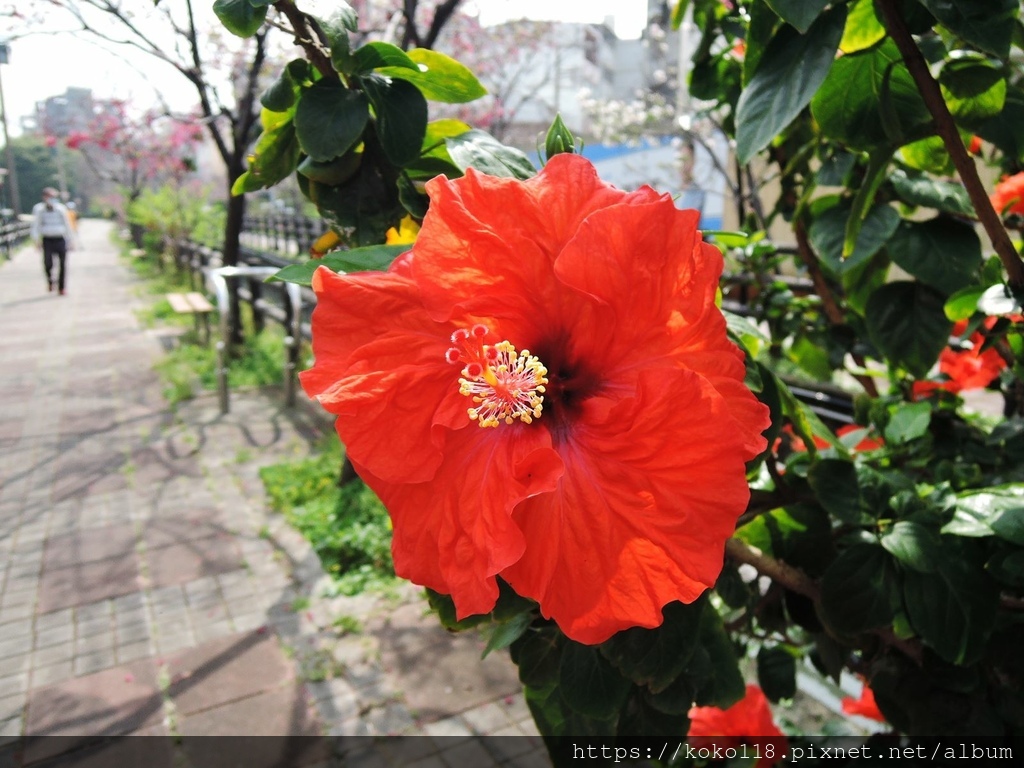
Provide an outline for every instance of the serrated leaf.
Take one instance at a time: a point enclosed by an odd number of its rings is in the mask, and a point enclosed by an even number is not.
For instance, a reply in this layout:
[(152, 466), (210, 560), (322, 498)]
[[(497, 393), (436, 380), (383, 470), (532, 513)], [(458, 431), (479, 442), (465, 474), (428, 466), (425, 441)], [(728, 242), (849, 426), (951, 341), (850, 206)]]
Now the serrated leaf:
[(472, 72), (465, 66), (444, 54), (428, 49), (417, 48), (408, 52), (408, 58), (416, 64), (416, 69), (411, 69), (405, 66), (386, 66), (375, 70), (380, 74), (405, 80), (415, 85), (427, 99), (447, 103), (465, 103), (484, 96), (487, 92)]
[(927, 432), (931, 419), (931, 405), (925, 402), (908, 404), (899, 404), (890, 419), (884, 430), (885, 439), (889, 444), (898, 445), (920, 438)]
[(918, 378), (924, 378), (948, 342), (952, 324), (944, 314), (945, 296), (929, 287), (916, 282), (896, 281), (884, 285), (874, 291), (867, 303), (865, 321), (872, 342), (893, 363), (901, 366)]
[(313, 259), (303, 263), (288, 266), (271, 276), (268, 281), (292, 282), (300, 285), (309, 286), (316, 269), (321, 266), (325, 266), (335, 272), (340, 273), (367, 271), (380, 271), (385, 269), (400, 255), (410, 250), (410, 245), (373, 245), (344, 251), (337, 251), (330, 253), (319, 259)]
[(622, 707), (630, 688), (630, 682), (618, 672), (596, 647), (584, 645), (569, 641), (564, 648), (559, 669), (559, 689), (565, 702), (575, 711), (585, 717), (606, 720), (615, 716)]
[(246, 38), (253, 36), (262, 26), (266, 18), (267, 12), (267, 6), (256, 7), (248, 0), (214, 0), (213, 7), (214, 12), (223, 25), (233, 34), (239, 37)]
[(898, 521), (880, 539), (881, 545), (903, 565), (921, 573), (932, 573), (937, 569), (942, 556), (940, 549), (941, 545), (938, 532), (912, 521)]
[(973, 663), (983, 654), (986, 640), (994, 624), (999, 589), (983, 570), (982, 563), (968, 546), (971, 542), (953, 537), (944, 537), (943, 549), (934, 572), (925, 574), (909, 569), (904, 574), (903, 598), (911, 625), (922, 641), (948, 662), (961, 665)]
[(373, 107), (376, 118), (377, 135), (386, 156), (397, 167), (407, 166), (418, 158), (426, 131), (428, 111), (426, 99), (414, 85), (402, 80), (389, 80), (376, 75), (361, 77), (360, 81)]
[(924, 174), (909, 174), (899, 169), (890, 175), (889, 179), (897, 196), (903, 201), (911, 205), (933, 208), (945, 212), (966, 217), (972, 217), (976, 214), (967, 191), (961, 183), (936, 179)]
[(890, 557), (881, 547), (870, 544), (857, 544), (842, 552), (825, 572), (821, 584), (821, 604), (824, 619), (833, 630), (841, 634), (851, 635), (889, 624), (894, 616), (890, 596), (896, 583), (896, 572)]
[(344, 154), (358, 142), (369, 119), (369, 110), (365, 94), (347, 88), (334, 80), (322, 79), (302, 93), (295, 112), (295, 124), (297, 137), (304, 153), (318, 161), (329, 161)]
[(537, 173), (528, 157), (520, 151), (502, 144), (485, 132), (475, 129), (445, 140), (448, 152), (452, 160), (463, 172), (471, 167), (492, 176), (523, 179), (530, 178)]
[(794, 27), (802, 34), (807, 33), (811, 26), (828, 4), (830, 0), (766, 0), (767, 4), (772, 8), (779, 17)]
[(802, 36), (791, 25), (781, 27), (766, 48), (750, 81), (741, 93), (736, 109), (737, 154), (741, 163), (746, 163), (758, 152), (766, 147), (810, 102), (829, 72), (841, 37), (846, 15), (845, 6), (838, 6), (820, 16)]

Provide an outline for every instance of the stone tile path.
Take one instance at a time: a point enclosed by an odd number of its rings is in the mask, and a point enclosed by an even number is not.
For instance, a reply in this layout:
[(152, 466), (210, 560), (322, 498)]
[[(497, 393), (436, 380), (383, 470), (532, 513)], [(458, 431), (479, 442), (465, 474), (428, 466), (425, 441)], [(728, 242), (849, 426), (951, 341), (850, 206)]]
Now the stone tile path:
[[(117, 258), (108, 223), (86, 220), (81, 223), (82, 249), (69, 255), (68, 296), (47, 293), (37, 251), (26, 247), (0, 266), (0, 765), (45, 765), (69, 751), (81, 765), (135, 764), (144, 749), (146, 765), (208, 765), (218, 742), (190, 736), (331, 735), (335, 740), (305, 740), (287, 764), (331, 764), (366, 740), (353, 737), (399, 734), (424, 738), (395, 740), (365, 765), (468, 766), (545, 766), (547, 762), (509, 662), (500, 653), (479, 661), (484, 642), (475, 635), (452, 636), (441, 629), (414, 588), (400, 600), (321, 597), (325, 577), (310, 545), (265, 507), (258, 466), (304, 454), (331, 426), (311, 404), (285, 410), (279, 393), (234, 392), (231, 413), (222, 417), (211, 394), (170, 410), (153, 366), (163, 353), (158, 335), (141, 327), (135, 310), (151, 301)], [(240, 765), (274, 764), (273, 748), (244, 738), (231, 748)], [(175, 735), (178, 739), (122, 740), (74, 753), (84, 738), (124, 734)], [(493, 735), (519, 737), (505, 740), (476, 739)], [(346, 634), (339, 626), (363, 628)]]

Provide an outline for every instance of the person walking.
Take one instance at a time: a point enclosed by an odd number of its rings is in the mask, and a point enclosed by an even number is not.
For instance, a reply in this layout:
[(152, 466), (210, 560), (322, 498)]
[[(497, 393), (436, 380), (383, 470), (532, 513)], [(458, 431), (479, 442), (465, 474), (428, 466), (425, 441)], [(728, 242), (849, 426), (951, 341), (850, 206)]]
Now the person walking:
[(48, 292), (54, 290), (53, 274), (54, 256), (58, 261), (57, 287), (60, 295), (65, 295), (66, 279), (66, 263), (67, 251), (73, 247), (75, 232), (66, 207), (58, 201), (58, 192), (50, 186), (43, 190), (42, 200), (32, 208), (31, 238), (36, 245), (42, 249), (44, 271), (46, 276)]

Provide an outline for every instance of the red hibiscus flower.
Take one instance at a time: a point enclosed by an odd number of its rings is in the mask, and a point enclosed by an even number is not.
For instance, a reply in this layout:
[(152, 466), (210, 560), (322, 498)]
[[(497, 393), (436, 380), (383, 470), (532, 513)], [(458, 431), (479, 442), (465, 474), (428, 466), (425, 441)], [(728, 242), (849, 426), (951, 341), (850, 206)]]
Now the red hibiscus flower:
[(888, 722), (877, 706), (873, 692), (869, 686), (865, 684), (862, 689), (860, 698), (856, 700), (851, 697), (846, 697), (842, 699), (841, 704), (843, 712), (847, 714), (857, 715), (875, 720), (883, 723)]
[[(883, 446), (885, 441), (867, 435), (865, 428), (855, 424), (847, 424), (836, 430), (836, 436), (841, 438), (848, 434), (860, 431), (865, 432), (864, 436), (851, 448), (855, 452), (861, 452), (875, 450)], [(782, 430), (790, 450), (797, 453), (806, 452), (807, 448), (803, 439), (796, 435), (791, 424), (786, 423)], [(821, 450), (828, 450), (832, 446), (828, 441), (814, 434), (814, 442), (816, 447)], [(776, 442), (775, 447), (776, 452), (782, 444), (783, 438), (779, 437)]]
[[(984, 388), (994, 380), (1006, 366), (1006, 362), (993, 347), (981, 351), (986, 338), (981, 331), (977, 331), (968, 338), (970, 348), (957, 350), (947, 347), (939, 355), (939, 372), (946, 378), (942, 381), (918, 381), (913, 384), (912, 395), (915, 400), (925, 397), (940, 389), (956, 394), (962, 391)], [(953, 336), (962, 336), (967, 327), (967, 320), (960, 320), (953, 326)], [(985, 328), (990, 329), (994, 326), (998, 318), (989, 316), (984, 323)]]
[(744, 745), (751, 747), (747, 754), (759, 756), (758, 765), (767, 766), (782, 760), (788, 743), (783, 734), (775, 724), (768, 701), (761, 689), (755, 685), (747, 685), (744, 699), (725, 710), (715, 707), (694, 707), (689, 711), (690, 725), (688, 740), (693, 749), (712, 748), (741, 750)]
[(996, 212), (1002, 215), (1017, 214), (1024, 214), (1024, 171), (1005, 178), (997, 184), (990, 196), (990, 200)]
[(659, 626), (667, 602), (693, 600), (714, 583), (722, 566), (724, 545), (749, 498), (743, 464), (762, 451), (769, 413), (745, 387), (742, 352), (726, 338), (724, 318), (714, 302), (723, 257), (696, 232), (698, 213), (676, 209), (671, 199), (646, 188), (629, 194), (601, 182), (588, 160), (563, 153), (529, 181), (495, 178), (469, 170), (462, 180), (435, 179), (426, 186), (432, 202), (415, 244), (388, 272), (337, 275), (322, 266), (312, 280), (319, 301), (313, 317), (314, 367), (301, 375), (305, 390), (338, 416), (337, 429), (356, 470), (387, 506), (393, 522), (393, 555), (397, 574), (453, 597), (459, 618), (492, 610), (501, 577), (580, 643), (600, 643), (623, 628)]

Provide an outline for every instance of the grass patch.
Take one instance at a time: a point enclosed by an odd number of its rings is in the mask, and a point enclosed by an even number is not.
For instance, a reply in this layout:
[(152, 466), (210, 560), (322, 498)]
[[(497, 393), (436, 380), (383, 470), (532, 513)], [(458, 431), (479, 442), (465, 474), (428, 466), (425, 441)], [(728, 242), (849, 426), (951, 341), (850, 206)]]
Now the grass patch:
[(328, 449), (310, 458), (260, 468), (260, 474), (273, 507), (312, 544), (326, 570), (333, 578), (337, 594), (354, 595), (366, 591), (390, 592), (401, 582), (394, 575), (391, 553), (391, 525), (386, 510), (373, 492), (359, 480), (340, 488), (336, 487), (342, 453), (335, 438)]

